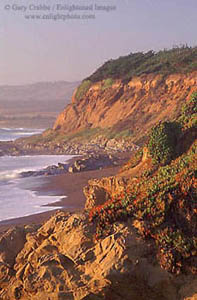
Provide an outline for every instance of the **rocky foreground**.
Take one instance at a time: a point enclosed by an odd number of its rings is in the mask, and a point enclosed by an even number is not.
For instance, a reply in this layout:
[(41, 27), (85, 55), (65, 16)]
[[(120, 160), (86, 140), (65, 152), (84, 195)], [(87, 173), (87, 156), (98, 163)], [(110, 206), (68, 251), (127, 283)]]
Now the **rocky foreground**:
[(0, 238), (0, 299), (78, 299), (125, 299), (142, 300), (153, 299), (186, 300), (197, 299), (197, 280), (193, 275), (175, 277), (159, 267), (153, 257), (154, 249), (152, 244), (143, 240), (137, 235), (129, 222), (123, 223), (114, 223), (112, 234), (98, 241), (94, 237), (95, 227), (91, 226), (85, 213), (73, 214), (58, 212), (42, 226), (34, 225), (11, 229)]

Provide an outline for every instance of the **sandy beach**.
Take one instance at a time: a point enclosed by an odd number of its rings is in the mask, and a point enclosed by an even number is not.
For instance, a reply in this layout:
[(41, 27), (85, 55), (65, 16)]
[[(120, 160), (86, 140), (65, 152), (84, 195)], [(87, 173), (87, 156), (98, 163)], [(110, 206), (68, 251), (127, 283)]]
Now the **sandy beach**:
[[(85, 197), (83, 193), (83, 187), (87, 185), (88, 181), (89, 180), (94, 178), (97, 179), (104, 177), (112, 176), (116, 174), (121, 166), (113, 167), (104, 168), (101, 170), (87, 171), (76, 173), (68, 173), (60, 175), (44, 177), (41, 181), (41, 185), (36, 188), (36, 192), (40, 195), (50, 195), (51, 191), (54, 195), (63, 196), (67, 196), (62, 198), (62, 199), (50, 205), (50, 206), (54, 206), (54, 211), (50, 211), (38, 214), (31, 215), (20, 218), (13, 219), (7, 220), (0, 222), (0, 233), (3, 233), (11, 227), (15, 226), (19, 226), (31, 224), (38, 224), (42, 223), (55, 213), (55, 207), (62, 206), (62, 210), (71, 212), (83, 210), (85, 202)], [(67, 208), (72, 206), (72, 210)]]

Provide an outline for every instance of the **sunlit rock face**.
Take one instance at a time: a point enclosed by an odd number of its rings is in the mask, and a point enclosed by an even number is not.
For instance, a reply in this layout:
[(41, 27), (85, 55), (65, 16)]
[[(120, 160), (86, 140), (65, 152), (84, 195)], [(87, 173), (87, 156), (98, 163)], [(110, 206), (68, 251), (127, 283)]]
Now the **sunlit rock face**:
[(58, 117), (53, 127), (53, 129), (61, 134), (77, 132), (85, 128), (114, 128), (114, 130), (120, 131), (128, 128), (133, 133), (132, 140), (135, 141), (146, 131), (159, 121), (175, 117), (179, 111), (182, 103), (185, 99), (190, 97), (191, 93), (195, 90), (197, 83), (197, 72), (193, 72), (188, 74), (175, 74), (166, 76), (150, 74), (138, 77), (134, 77), (131, 81), (126, 84), (120, 80), (116, 80), (110, 87), (103, 89), (103, 81), (98, 82), (91, 85), (82, 98), (76, 99), (76, 92), (73, 94), (72, 101)]

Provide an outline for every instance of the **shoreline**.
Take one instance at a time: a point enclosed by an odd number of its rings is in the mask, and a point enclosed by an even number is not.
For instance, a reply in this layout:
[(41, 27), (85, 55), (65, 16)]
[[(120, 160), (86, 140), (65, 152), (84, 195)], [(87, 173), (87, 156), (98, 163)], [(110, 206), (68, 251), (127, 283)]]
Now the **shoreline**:
[[(44, 222), (50, 218), (55, 212), (59, 210), (65, 211), (69, 213), (79, 212), (83, 211), (86, 199), (83, 193), (83, 187), (88, 184), (88, 180), (93, 179), (98, 179), (111, 176), (116, 175), (120, 167), (120, 165), (116, 166), (108, 167), (102, 169), (85, 171), (76, 173), (70, 173), (68, 172), (64, 174), (48, 176), (49, 177), (43, 177), (41, 181), (40, 180), (40, 185), (33, 190), (35, 192), (40, 196), (45, 195), (50, 195), (51, 192), (55, 196), (59, 196), (63, 198), (59, 200), (46, 206), (54, 207), (54, 211), (52, 210), (27, 216), (5, 220), (0, 222), (0, 234), (4, 233), (11, 228), (17, 226), (21, 226), (33, 224), (40, 224)], [(72, 163), (78, 158), (83, 156), (78, 155), (68, 160), (68, 164)], [(128, 157), (128, 153), (122, 156)], [(62, 205), (61, 209), (58, 207)], [(125, 159), (123, 157), (123, 162)], [(57, 210), (55, 208), (58, 206)]]

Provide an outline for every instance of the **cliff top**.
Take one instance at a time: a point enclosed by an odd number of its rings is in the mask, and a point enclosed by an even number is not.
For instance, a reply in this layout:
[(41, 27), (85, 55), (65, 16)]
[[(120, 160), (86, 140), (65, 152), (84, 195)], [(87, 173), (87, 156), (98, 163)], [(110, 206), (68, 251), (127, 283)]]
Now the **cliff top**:
[(163, 74), (167, 75), (175, 73), (184, 73), (193, 71), (197, 69), (197, 47), (181, 46), (183, 47), (175, 47), (169, 50), (165, 49), (157, 52), (151, 50), (145, 53), (141, 52), (131, 53), (126, 56), (122, 56), (117, 59), (112, 59), (106, 62), (99, 68), (90, 76), (85, 80), (91, 80), (89, 81), (94, 82), (109, 78), (120, 79), (128, 81), (134, 76), (139, 76), (143, 74), (148, 74), (152, 73), (157, 74)]

